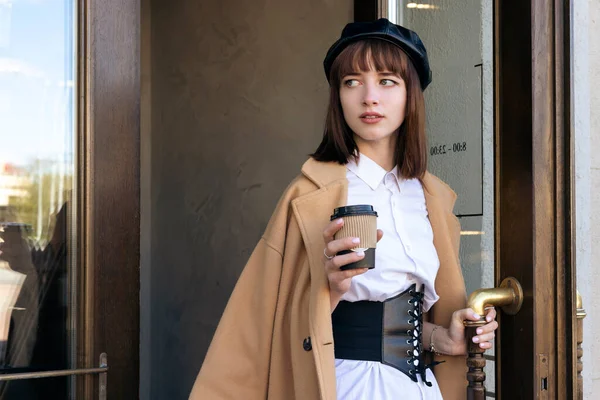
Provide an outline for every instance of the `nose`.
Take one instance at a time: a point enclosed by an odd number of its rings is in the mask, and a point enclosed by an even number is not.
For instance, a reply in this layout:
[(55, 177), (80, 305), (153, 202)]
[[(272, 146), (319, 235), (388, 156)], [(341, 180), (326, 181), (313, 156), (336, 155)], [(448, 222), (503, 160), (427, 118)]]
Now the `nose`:
[(379, 103), (379, 91), (376, 85), (369, 84), (365, 84), (367, 85), (364, 85), (364, 91), (363, 104), (367, 106), (371, 106), (376, 105)]

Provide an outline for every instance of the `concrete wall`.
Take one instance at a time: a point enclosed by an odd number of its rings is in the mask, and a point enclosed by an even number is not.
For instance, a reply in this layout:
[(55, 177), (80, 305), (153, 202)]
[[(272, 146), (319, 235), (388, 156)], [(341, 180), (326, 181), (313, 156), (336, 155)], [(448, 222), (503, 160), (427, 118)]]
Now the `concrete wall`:
[(591, 143), (590, 150), (590, 186), (590, 214), (581, 216), (589, 219), (591, 230), (590, 234), (592, 254), (587, 268), (589, 272), (579, 280), (580, 285), (584, 280), (588, 286), (586, 295), (584, 299), (584, 306), (590, 316), (585, 320), (584, 345), (584, 386), (586, 399), (596, 398), (600, 392), (600, 337), (598, 333), (600, 329), (600, 280), (600, 269), (598, 268), (600, 260), (600, 192), (596, 189), (600, 187), (600, 49), (600, 0), (589, 0), (589, 26), (588, 30), (589, 46), (589, 79), (590, 103), (589, 107), (590, 115), (590, 122), (589, 131)]
[(141, 396), (145, 399), (183, 399), (187, 397), (230, 293), (246, 261), (259, 238), (282, 191), (299, 170), (308, 153), (314, 151), (322, 135), (328, 88), (321, 64), (327, 48), (337, 37), (342, 27), (352, 19), (352, 0), (267, 1), (217, 0), (206, 1), (184, 0), (170, 1), (149, 0), (142, 8), (146, 19), (143, 28), (143, 94), (152, 100), (144, 102), (142, 111), (143, 169), (151, 178), (144, 178), (142, 216), (152, 222), (142, 227), (142, 249), (150, 255), (142, 257), (141, 331)]
[(573, 3), (573, 35), (572, 39), (573, 61), (573, 121), (575, 132), (576, 193), (577, 277), (577, 285), (583, 299), (584, 308), (588, 314), (584, 322), (583, 363), (584, 399), (596, 399), (600, 390), (600, 337), (598, 333), (600, 326), (600, 270), (597, 265), (600, 260), (600, 193), (597, 189), (600, 185), (600, 100), (600, 13), (600, 0), (581, 0)]

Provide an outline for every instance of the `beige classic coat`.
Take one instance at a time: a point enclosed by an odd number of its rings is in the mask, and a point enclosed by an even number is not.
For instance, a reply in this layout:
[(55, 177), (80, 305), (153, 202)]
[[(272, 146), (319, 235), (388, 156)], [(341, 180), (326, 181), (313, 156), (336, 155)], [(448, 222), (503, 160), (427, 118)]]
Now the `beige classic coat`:
[[(190, 396), (190, 400), (260, 400), (336, 400), (336, 383), (329, 289), (323, 261), (324, 242), (322, 233), (334, 208), (345, 205), (347, 200), (346, 167), (335, 163), (318, 162), (311, 158), (302, 166), (302, 174), (293, 181), (282, 196), (264, 234), (254, 250), (237, 283), (222, 317)], [(434, 243), (441, 264), (434, 286), (440, 298), (427, 315), (428, 321), (448, 327), (453, 311), (466, 307), (466, 293), (458, 258), (460, 225), (452, 210), (457, 195), (439, 179), (428, 173), (423, 180), (427, 208), (434, 235)], [(436, 358), (447, 362), (436, 366), (434, 372), (445, 400), (457, 400), (466, 398), (466, 366), (464, 357), (441, 356)]]

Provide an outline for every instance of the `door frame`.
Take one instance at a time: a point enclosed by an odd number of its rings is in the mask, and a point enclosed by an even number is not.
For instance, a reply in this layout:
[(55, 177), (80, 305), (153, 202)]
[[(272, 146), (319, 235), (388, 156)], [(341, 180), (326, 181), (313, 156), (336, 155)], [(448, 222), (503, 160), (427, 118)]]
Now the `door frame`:
[[(78, 173), (77, 246), (78, 257), (77, 280), (78, 303), (76, 335), (77, 368), (96, 367), (101, 353), (107, 353), (109, 370), (108, 375), (107, 398), (124, 399), (139, 398), (139, 370), (140, 220), (140, 0), (108, 0), (102, 1), (78, 0), (77, 5), (77, 65), (78, 75), (77, 94), (78, 146), (77, 169)], [(97, 398), (99, 391), (98, 379), (93, 374), (77, 377), (77, 398)]]
[[(571, 70), (570, 38), (571, 0), (534, 0), (515, 2), (494, 0), (494, 59), (495, 255), (495, 286), (508, 276), (517, 277), (524, 289), (525, 297), (521, 311), (515, 316), (499, 314), (500, 327), (496, 341), (496, 399), (574, 398), (576, 391), (576, 292), (575, 249), (574, 158), (571, 111)], [(371, 21), (383, 15), (382, 0), (354, 0), (354, 21)], [(546, 389), (541, 388), (545, 378)]]
[(574, 172), (571, 119), (570, 38), (570, 0), (508, 2), (496, 0), (494, 5), (495, 87), (495, 207), (496, 285), (508, 276), (515, 276), (526, 290), (521, 312), (513, 316), (501, 314), (499, 320), (501, 325), (496, 343), (496, 382), (497, 398), (515, 399), (519, 398), (562, 399), (574, 398), (576, 377), (576, 319), (576, 276), (574, 256)]

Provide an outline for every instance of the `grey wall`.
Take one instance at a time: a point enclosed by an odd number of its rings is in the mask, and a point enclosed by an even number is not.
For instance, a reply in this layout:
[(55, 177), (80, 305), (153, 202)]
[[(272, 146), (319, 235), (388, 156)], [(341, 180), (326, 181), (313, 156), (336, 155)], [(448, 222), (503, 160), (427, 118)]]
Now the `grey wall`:
[(320, 65), (328, 46), (335, 40), (344, 24), (351, 20), (353, 2), (349, 0), (266, 1), (218, 0), (205, 1), (185, 0), (169, 1), (149, 0), (150, 10), (144, 10), (142, 59), (147, 61), (143, 71), (143, 94), (148, 100), (142, 110), (143, 148), (147, 153), (142, 158), (143, 189), (150, 192), (150, 200), (142, 205), (142, 216), (151, 221), (142, 231), (142, 248), (150, 254), (142, 255), (141, 336), (141, 398), (162, 399), (183, 399), (187, 397), (230, 293), (248, 257), (263, 231), (281, 192), (297, 173), (307, 154), (315, 149), (321, 137), (327, 97), (327, 85)]
[(584, 399), (596, 399), (600, 390), (600, 314), (600, 269), (598, 265), (600, 258), (600, 194), (596, 188), (600, 185), (600, 108), (600, 33), (600, 2), (596, 0), (581, 0), (572, 4), (572, 31), (571, 46), (573, 61), (572, 68), (572, 103), (575, 140), (576, 244), (577, 287), (581, 295), (587, 316), (584, 320), (583, 359)]

